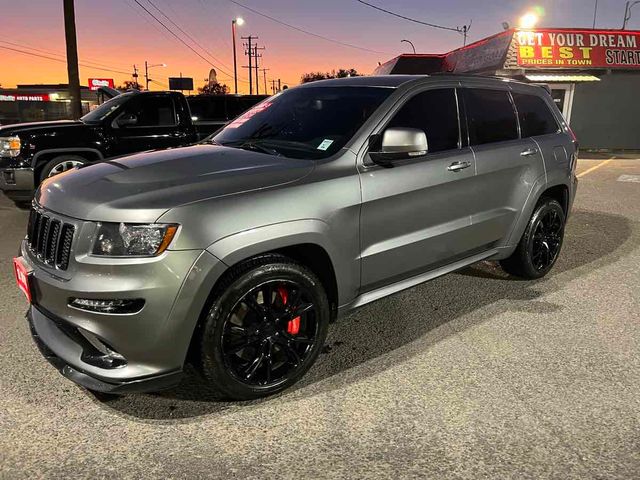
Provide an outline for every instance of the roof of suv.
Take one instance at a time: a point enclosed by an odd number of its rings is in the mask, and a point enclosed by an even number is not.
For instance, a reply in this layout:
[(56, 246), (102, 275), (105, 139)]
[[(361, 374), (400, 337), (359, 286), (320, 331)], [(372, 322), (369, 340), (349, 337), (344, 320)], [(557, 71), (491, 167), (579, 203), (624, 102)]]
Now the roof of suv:
[(413, 81), (424, 80), (429, 78), (443, 80), (479, 80), (500, 82), (521, 83), (511, 79), (503, 77), (497, 77), (474, 75), (461, 75), (442, 73), (428, 75), (391, 75), (369, 76), (363, 76), (340, 78), (310, 82), (306, 84), (300, 85), (296, 88), (340, 86), (360, 86), (396, 88)]

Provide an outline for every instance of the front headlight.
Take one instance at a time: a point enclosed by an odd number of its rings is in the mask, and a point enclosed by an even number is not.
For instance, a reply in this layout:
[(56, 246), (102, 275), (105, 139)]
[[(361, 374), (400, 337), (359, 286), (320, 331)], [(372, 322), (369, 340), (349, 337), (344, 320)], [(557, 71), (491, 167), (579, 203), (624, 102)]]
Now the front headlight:
[(129, 256), (146, 257), (157, 256), (166, 250), (176, 233), (178, 226), (169, 224), (148, 224), (100, 223), (98, 229), (92, 251), (92, 255), (107, 256)]
[(20, 153), (21, 147), (21, 143), (20, 138), (16, 136), (10, 137), (0, 137), (0, 156), (9, 157), (17, 157)]

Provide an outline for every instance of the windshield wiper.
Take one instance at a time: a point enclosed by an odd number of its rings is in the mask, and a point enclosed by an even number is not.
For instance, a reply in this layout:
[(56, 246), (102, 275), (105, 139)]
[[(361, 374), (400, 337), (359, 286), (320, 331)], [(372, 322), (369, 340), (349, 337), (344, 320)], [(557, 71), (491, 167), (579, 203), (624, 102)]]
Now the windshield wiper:
[(268, 147), (261, 143), (260, 141), (243, 140), (241, 141), (224, 143), (223, 146), (243, 149), (245, 150), (256, 151), (267, 154), (277, 156), (282, 156), (282, 154), (276, 150)]

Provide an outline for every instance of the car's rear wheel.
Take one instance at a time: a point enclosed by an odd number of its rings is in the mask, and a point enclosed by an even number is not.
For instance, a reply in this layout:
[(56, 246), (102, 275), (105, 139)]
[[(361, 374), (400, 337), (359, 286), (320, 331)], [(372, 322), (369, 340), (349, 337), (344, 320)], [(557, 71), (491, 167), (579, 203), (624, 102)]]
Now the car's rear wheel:
[(565, 222), (565, 212), (557, 200), (549, 198), (542, 198), (538, 204), (516, 249), (510, 257), (500, 262), (502, 267), (507, 273), (527, 279), (534, 279), (541, 278), (549, 272), (557, 260), (563, 243)]
[(40, 180), (41, 182), (48, 178), (83, 165), (88, 161), (84, 158), (76, 155), (65, 155), (56, 157), (49, 161), (42, 169), (40, 175)]
[(325, 341), (330, 317), (330, 309), (324, 288), (316, 275), (303, 265), (280, 255), (269, 255), (252, 260), (235, 268), (223, 282), (204, 321), (199, 342), (199, 363), (203, 374), (223, 397), (239, 400), (253, 399), (273, 394), (291, 386), (302, 377), (315, 361)]

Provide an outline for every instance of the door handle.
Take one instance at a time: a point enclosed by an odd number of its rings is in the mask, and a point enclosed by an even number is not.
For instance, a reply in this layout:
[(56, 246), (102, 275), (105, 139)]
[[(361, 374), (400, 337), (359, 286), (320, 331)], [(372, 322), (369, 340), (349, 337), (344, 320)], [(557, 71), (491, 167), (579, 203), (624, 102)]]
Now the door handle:
[(455, 162), (453, 163), (447, 167), (448, 171), (455, 172), (457, 172), (470, 167), (471, 166), (471, 162)]
[(529, 148), (531, 149), (527, 149), (521, 152), (520, 155), (524, 157), (534, 155), (538, 153), (538, 149), (536, 148)]

